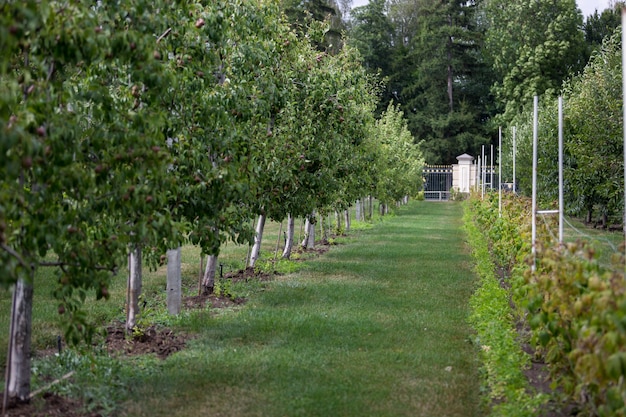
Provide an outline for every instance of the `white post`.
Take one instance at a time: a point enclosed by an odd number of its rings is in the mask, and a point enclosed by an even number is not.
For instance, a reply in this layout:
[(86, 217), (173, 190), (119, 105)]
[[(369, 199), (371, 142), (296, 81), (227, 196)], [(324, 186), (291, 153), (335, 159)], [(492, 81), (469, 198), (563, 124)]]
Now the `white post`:
[(166, 302), (169, 315), (177, 315), (181, 312), (182, 297), (181, 262), (181, 248), (180, 246), (176, 249), (171, 249), (166, 251), (167, 261), (166, 284), (167, 285), (166, 294)]
[(139, 297), (141, 293), (142, 285), (142, 251), (140, 246), (136, 246), (130, 251), (129, 260), (129, 274), (127, 292), (127, 309), (126, 330), (131, 333), (136, 325), (137, 318), (140, 312), (139, 303)]
[(563, 243), (564, 203), (563, 171), (563, 97), (559, 95), (558, 102), (558, 115), (559, 119), (558, 124), (558, 136), (559, 144), (558, 142), (559, 153), (558, 157), (559, 163), (559, 244)]
[(502, 173), (501, 166), (502, 160), (501, 162), (502, 155), (501, 151), (502, 143), (502, 129), (503, 128), (499, 127), (499, 134), (498, 157), (499, 172), (498, 183), (499, 205), (499, 217), (503, 216), (502, 215), (502, 192), (501, 179)]
[(482, 159), (481, 174), (480, 172), (481, 178), (481, 198), (484, 198), (484, 182), (485, 178), (484, 174), (485, 160), (485, 154), (484, 145), (482, 145)]
[[(623, 101), (626, 97), (626, 30), (622, 30), (622, 67)], [(626, 102), (623, 105), (624, 124), (625, 123), (623, 130), (624, 154), (624, 198), (626, 204)], [(626, 28), (626, 8), (622, 8), (622, 28)], [(625, 244), (626, 242), (626, 205), (625, 203), (624, 216), (624, 224)], [(626, 269), (625, 270), (625, 278), (626, 276)]]
[(481, 187), (482, 175), (481, 171), (482, 167), (482, 161), (481, 156), (478, 156), (477, 166), (476, 173), (476, 190), (477, 192), (480, 188)]
[(531, 267), (533, 272), (535, 270), (536, 252), (536, 208), (537, 204), (536, 200), (537, 172), (537, 153), (538, 131), (538, 96), (534, 96), (533, 103), (533, 142), (532, 159), (533, 157), (532, 166), (532, 203), (531, 207), (532, 217), (531, 240), (532, 240), (531, 246), (532, 262), (533, 262)]
[(490, 170), (490, 190), (493, 191), (494, 185), (494, 181), (493, 177), (494, 171), (494, 147), (492, 144), (490, 147), (490, 163), (491, 161)]
[(513, 144), (513, 189), (514, 193), (517, 193), (516, 182), (516, 126), (513, 126), (513, 140), (512, 138)]

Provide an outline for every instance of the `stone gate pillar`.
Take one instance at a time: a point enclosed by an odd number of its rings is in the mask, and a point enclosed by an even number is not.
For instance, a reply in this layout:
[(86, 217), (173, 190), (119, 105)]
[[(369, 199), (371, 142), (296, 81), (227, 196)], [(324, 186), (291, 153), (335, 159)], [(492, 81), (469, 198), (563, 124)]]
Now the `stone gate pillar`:
[(457, 189), (460, 192), (465, 193), (469, 193), (471, 188), (474, 184), (475, 172), (475, 166), (472, 164), (474, 157), (468, 154), (464, 154), (457, 157), (458, 164), (454, 166), (453, 173), (453, 187)]

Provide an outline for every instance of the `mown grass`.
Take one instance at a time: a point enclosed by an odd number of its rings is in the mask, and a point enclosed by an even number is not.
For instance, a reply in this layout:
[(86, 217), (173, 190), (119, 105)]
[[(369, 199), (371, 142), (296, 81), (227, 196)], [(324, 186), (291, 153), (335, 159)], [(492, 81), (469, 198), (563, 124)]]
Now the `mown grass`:
[(144, 379), (128, 404), (126, 416), (179, 416), (219, 415), (300, 416), (463, 416), (482, 415), (479, 409), (477, 367), (466, 320), (473, 281), (468, 256), (463, 249), (460, 205), (413, 204), (399, 216), (359, 234), (359, 238), (348, 245), (339, 245), (321, 258), (309, 261), (303, 271), (278, 279), (239, 312), (206, 319), (205, 327), (189, 349), (168, 359), (158, 373)]

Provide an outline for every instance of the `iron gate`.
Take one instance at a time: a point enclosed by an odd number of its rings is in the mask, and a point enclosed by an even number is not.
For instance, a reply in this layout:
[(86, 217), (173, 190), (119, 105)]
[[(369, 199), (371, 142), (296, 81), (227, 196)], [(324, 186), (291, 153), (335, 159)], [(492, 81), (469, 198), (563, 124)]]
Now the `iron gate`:
[(453, 165), (425, 165), (423, 169), (424, 189), (424, 196), (426, 200), (435, 201), (447, 201), (450, 197), (450, 193), (453, 183)]

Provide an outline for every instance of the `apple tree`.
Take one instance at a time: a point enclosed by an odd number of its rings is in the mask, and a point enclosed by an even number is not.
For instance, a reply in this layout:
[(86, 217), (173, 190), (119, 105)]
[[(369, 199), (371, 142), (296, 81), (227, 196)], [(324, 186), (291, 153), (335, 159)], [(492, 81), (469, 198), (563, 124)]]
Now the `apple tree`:
[(3, 180), (0, 186), (0, 282), (5, 286), (14, 286), (12, 347), (8, 366), (11, 371), (7, 388), (9, 396), (24, 400), (29, 396), (31, 313), (36, 271), (43, 267), (55, 267), (58, 279), (59, 312), (66, 317), (66, 339), (72, 343), (91, 336), (94, 331), (80, 307), (90, 291), (95, 291), (97, 298), (107, 298), (109, 280), (126, 262), (127, 248), (175, 234), (176, 225), (164, 203), (171, 183), (166, 171), (172, 160), (163, 150), (166, 114), (161, 107), (152, 105), (171, 82), (158, 54), (153, 28), (159, 17), (157, 3), (145, 1), (119, 2), (114, 10), (91, 2), (56, 2), (26, 1), (6, 3), (0, 6), (0, 48), (4, 52), (0, 58), (0, 169)]

